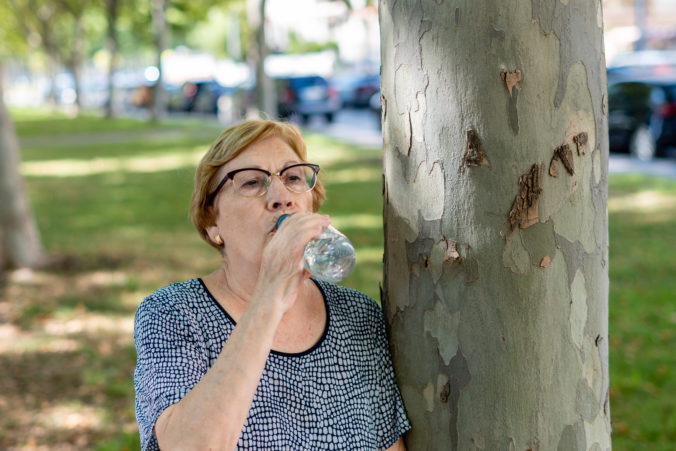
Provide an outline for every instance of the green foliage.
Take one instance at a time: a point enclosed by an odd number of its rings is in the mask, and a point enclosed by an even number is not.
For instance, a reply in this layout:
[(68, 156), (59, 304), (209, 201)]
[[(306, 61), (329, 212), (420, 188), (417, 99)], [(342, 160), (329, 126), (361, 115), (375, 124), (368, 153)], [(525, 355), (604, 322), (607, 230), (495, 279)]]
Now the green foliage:
[[(187, 216), (194, 166), (193, 156), (205, 151), (220, 129), (216, 123), (154, 125), (126, 120), (109, 121), (87, 116), (76, 120), (24, 111), (13, 111), (22, 144), (25, 164), (61, 165), (62, 174), (27, 176), (27, 185), (46, 248), (60, 264), (35, 274), (32, 279), (11, 281), (0, 297), (0, 310), (13, 352), (0, 352), (0, 448), (41, 447), (72, 447), (103, 450), (139, 449), (134, 417), (132, 375), (135, 359), (129, 323), (141, 298), (165, 284), (208, 273), (219, 265), (219, 256), (199, 239)], [(611, 176), (609, 200), (610, 242), (610, 340), (611, 408), (615, 450), (668, 450), (676, 440), (676, 412), (669, 393), (676, 393), (676, 332), (676, 284), (675, 239), (672, 228), (676, 221), (676, 181), (636, 176)], [(381, 151), (343, 144), (316, 134), (307, 134), (308, 154), (322, 166), (321, 176), (327, 188), (327, 199), (322, 211), (330, 215), (334, 224), (348, 235), (358, 250), (356, 269), (343, 284), (362, 290), (377, 299), (382, 267)], [(106, 164), (91, 166), (91, 173), (75, 171), (79, 163), (97, 160)], [(185, 155), (191, 157), (160, 167), (165, 156)], [(115, 160), (145, 164), (108, 165)], [(63, 418), (78, 420), (78, 424), (67, 423)]]
[[(242, 60), (250, 41), (251, 35), (246, 18), (245, 4), (241, 0), (211, 7), (205, 20), (195, 23), (194, 27), (188, 30), (186, 36), (186, 43), (192, 48), (208, 51), (219, 57), (229, 57), (235, 60)], [(233, 51), (232, 47), (233, 43), (228, 42), (233, 35), (237, 35), (240, 42), (239, 48)]]
[(333, 41), (323, 42), (315, 42), (305, 41), (300, 38), (297, 33), (291, 31), (289, 34), (289, 46), (285, 49), (285, 53), (299, 54), (317, 52), (325, 50), (331, 50), (338, 51), (338, 47), (337, 43)]
[(0, 60), (6, 60), (11, 57), (15, 58), (26, 53), (29, 48), (28, 42), (24, 36), (25, 34), (21, 29), (14, 16), (12, 9), (8, 3), (4, 0), (0, 2)]
[[(73, 59), (75, 47), (75, 20), (81, 18), (83, 37), (82, 41), (84, 58), (91, 57), (104, 47), (107, 23), (106, 19), (105, 2), (92, 0), (3, 0), (0, 4), (0, 57), (21, 57), (35, 59), (35, 53), (51, 54), (58, 59), (57, 63), (66, 65)], [(155, 44), (154, 30), (152, 16), (152, 0), (119, 0), (119, 9), (117, 27), (120, 53), (129, 57), (147, 54), (153, 51)], [(198, 28), (206, 20), (211, 9), (235, 8), (244, 2), (240, 0), (167, 0), (166, 20), (171, 30), (171, 46), (183, 45), (193, 29)], [(225, 46), (223, 42), (221, 52)], [(213, 36), (210, 42), (214, 42)]]
[(76, 21), (84, 17), (95, 4), (89, 0), (63, 0), (59, 1), (43, 0), (8, 0), (8, 5), (11, 16), (16, 25), (31, 47), (38, 47), (47, 54), (59, 58), (60, 62), (67, 63), (72, 60), (75, 51), (77, 27)]

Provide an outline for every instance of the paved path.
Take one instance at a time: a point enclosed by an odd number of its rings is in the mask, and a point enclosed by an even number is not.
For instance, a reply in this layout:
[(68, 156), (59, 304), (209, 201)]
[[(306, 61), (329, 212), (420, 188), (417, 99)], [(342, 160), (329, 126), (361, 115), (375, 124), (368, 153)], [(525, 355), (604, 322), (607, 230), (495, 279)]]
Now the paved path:
[(359, 145), (374, 147), (382, 147), (382, 135), (379, 125), (380, 118), (372, 111), (365, 109), (344, 109), (336, 114), (333, 123), (328, 123), (322, 118), (312, 118), (307, 127), (308, 130), (324, 134), (337, 139)]
[(676, 158), (661, 158), (650, 161), (643, 161), (624, 155), (611, 154), (609, 162), (609, 171), (611, 174), (616, 173), (638, 173), (664, 177), (674, 179), (676, 179)]
[[(346, 109), (336, 115), (334, 123), (329, 124), (318, 118), (311, 121), (308, 127), (309, 130), (327, 134), (332, 137), (359, 145), (374, 146), (378, 147), (382, 146), (382, 135), (378, 125), (379, 118), (373, 112), (366, 110)], [(609, 170), (610, 174), (619, 173), (637, 173), (664, 177), (676, 179), (676, 157), (672, 154), (670, 158), (661, 158), (650, 161), (640, 161), (627, 155), (611, 154), (609, 162)]]

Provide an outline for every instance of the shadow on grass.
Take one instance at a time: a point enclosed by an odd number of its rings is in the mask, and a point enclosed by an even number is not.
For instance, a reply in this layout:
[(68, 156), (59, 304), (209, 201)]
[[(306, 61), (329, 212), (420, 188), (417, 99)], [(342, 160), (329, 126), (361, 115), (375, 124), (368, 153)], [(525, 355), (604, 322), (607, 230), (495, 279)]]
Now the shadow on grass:
[(130, 449), (139, 449), (138, 440), (132, 404), (133, 396), (132, 374), (135, 361), (135, 352), (126, 331), (108, 331), (104, 333), (70, 333), (66, 332), (49, 337), (38, 350), (16, 349), (12, 352), (0, 353), (0, 432), (0, 448), (22, 447), (51, 449), (57, 443), (62, 450), (65, 445), (70, 449), (95, 449), (97, 444), (113, 441)]

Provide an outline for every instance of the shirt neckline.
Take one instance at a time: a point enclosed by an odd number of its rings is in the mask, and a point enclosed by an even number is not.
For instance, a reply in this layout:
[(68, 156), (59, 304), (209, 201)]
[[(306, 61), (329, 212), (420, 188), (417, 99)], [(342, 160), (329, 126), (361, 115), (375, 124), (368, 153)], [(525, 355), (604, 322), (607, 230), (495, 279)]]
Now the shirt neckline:
[[(295, 353), (288, 353), (271, 349), (270, 353), (276, 355), (284, 357), (301, 357), (311, 353), (322, 345), (326, 338), (328, 332), (330, 321), (329, 305), (326, 293), (323, 286), (315, 279), (311, 278), (310, 280), (317, 286), (321, 293), (325, 308), (325, 326), (321, 336), (316, 343), (306, 350)], [(201, 278), (197, 278), (197, 280), (205, 291), (209, 300), (219, 309), (234, 326), (238, 325), (232, 317), (225, 309), (215, 298)]]

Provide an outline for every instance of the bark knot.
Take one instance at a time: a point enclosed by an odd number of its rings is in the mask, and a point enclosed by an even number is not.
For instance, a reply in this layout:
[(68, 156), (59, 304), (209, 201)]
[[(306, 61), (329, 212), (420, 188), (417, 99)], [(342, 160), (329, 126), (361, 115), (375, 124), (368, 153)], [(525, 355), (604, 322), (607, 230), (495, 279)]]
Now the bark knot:
[(469, 129), (466, 133), (467, 140), (466, 149), (461, 169), (468, 167), (489, 166), (490, 168), (490, 162), (487, 157), (480, 139), (475, 130)]
[(440, 399), (442, 403), (447, 403), (450, 395), (450, 383), (446, 382), (443, 387), (440, 394)]

